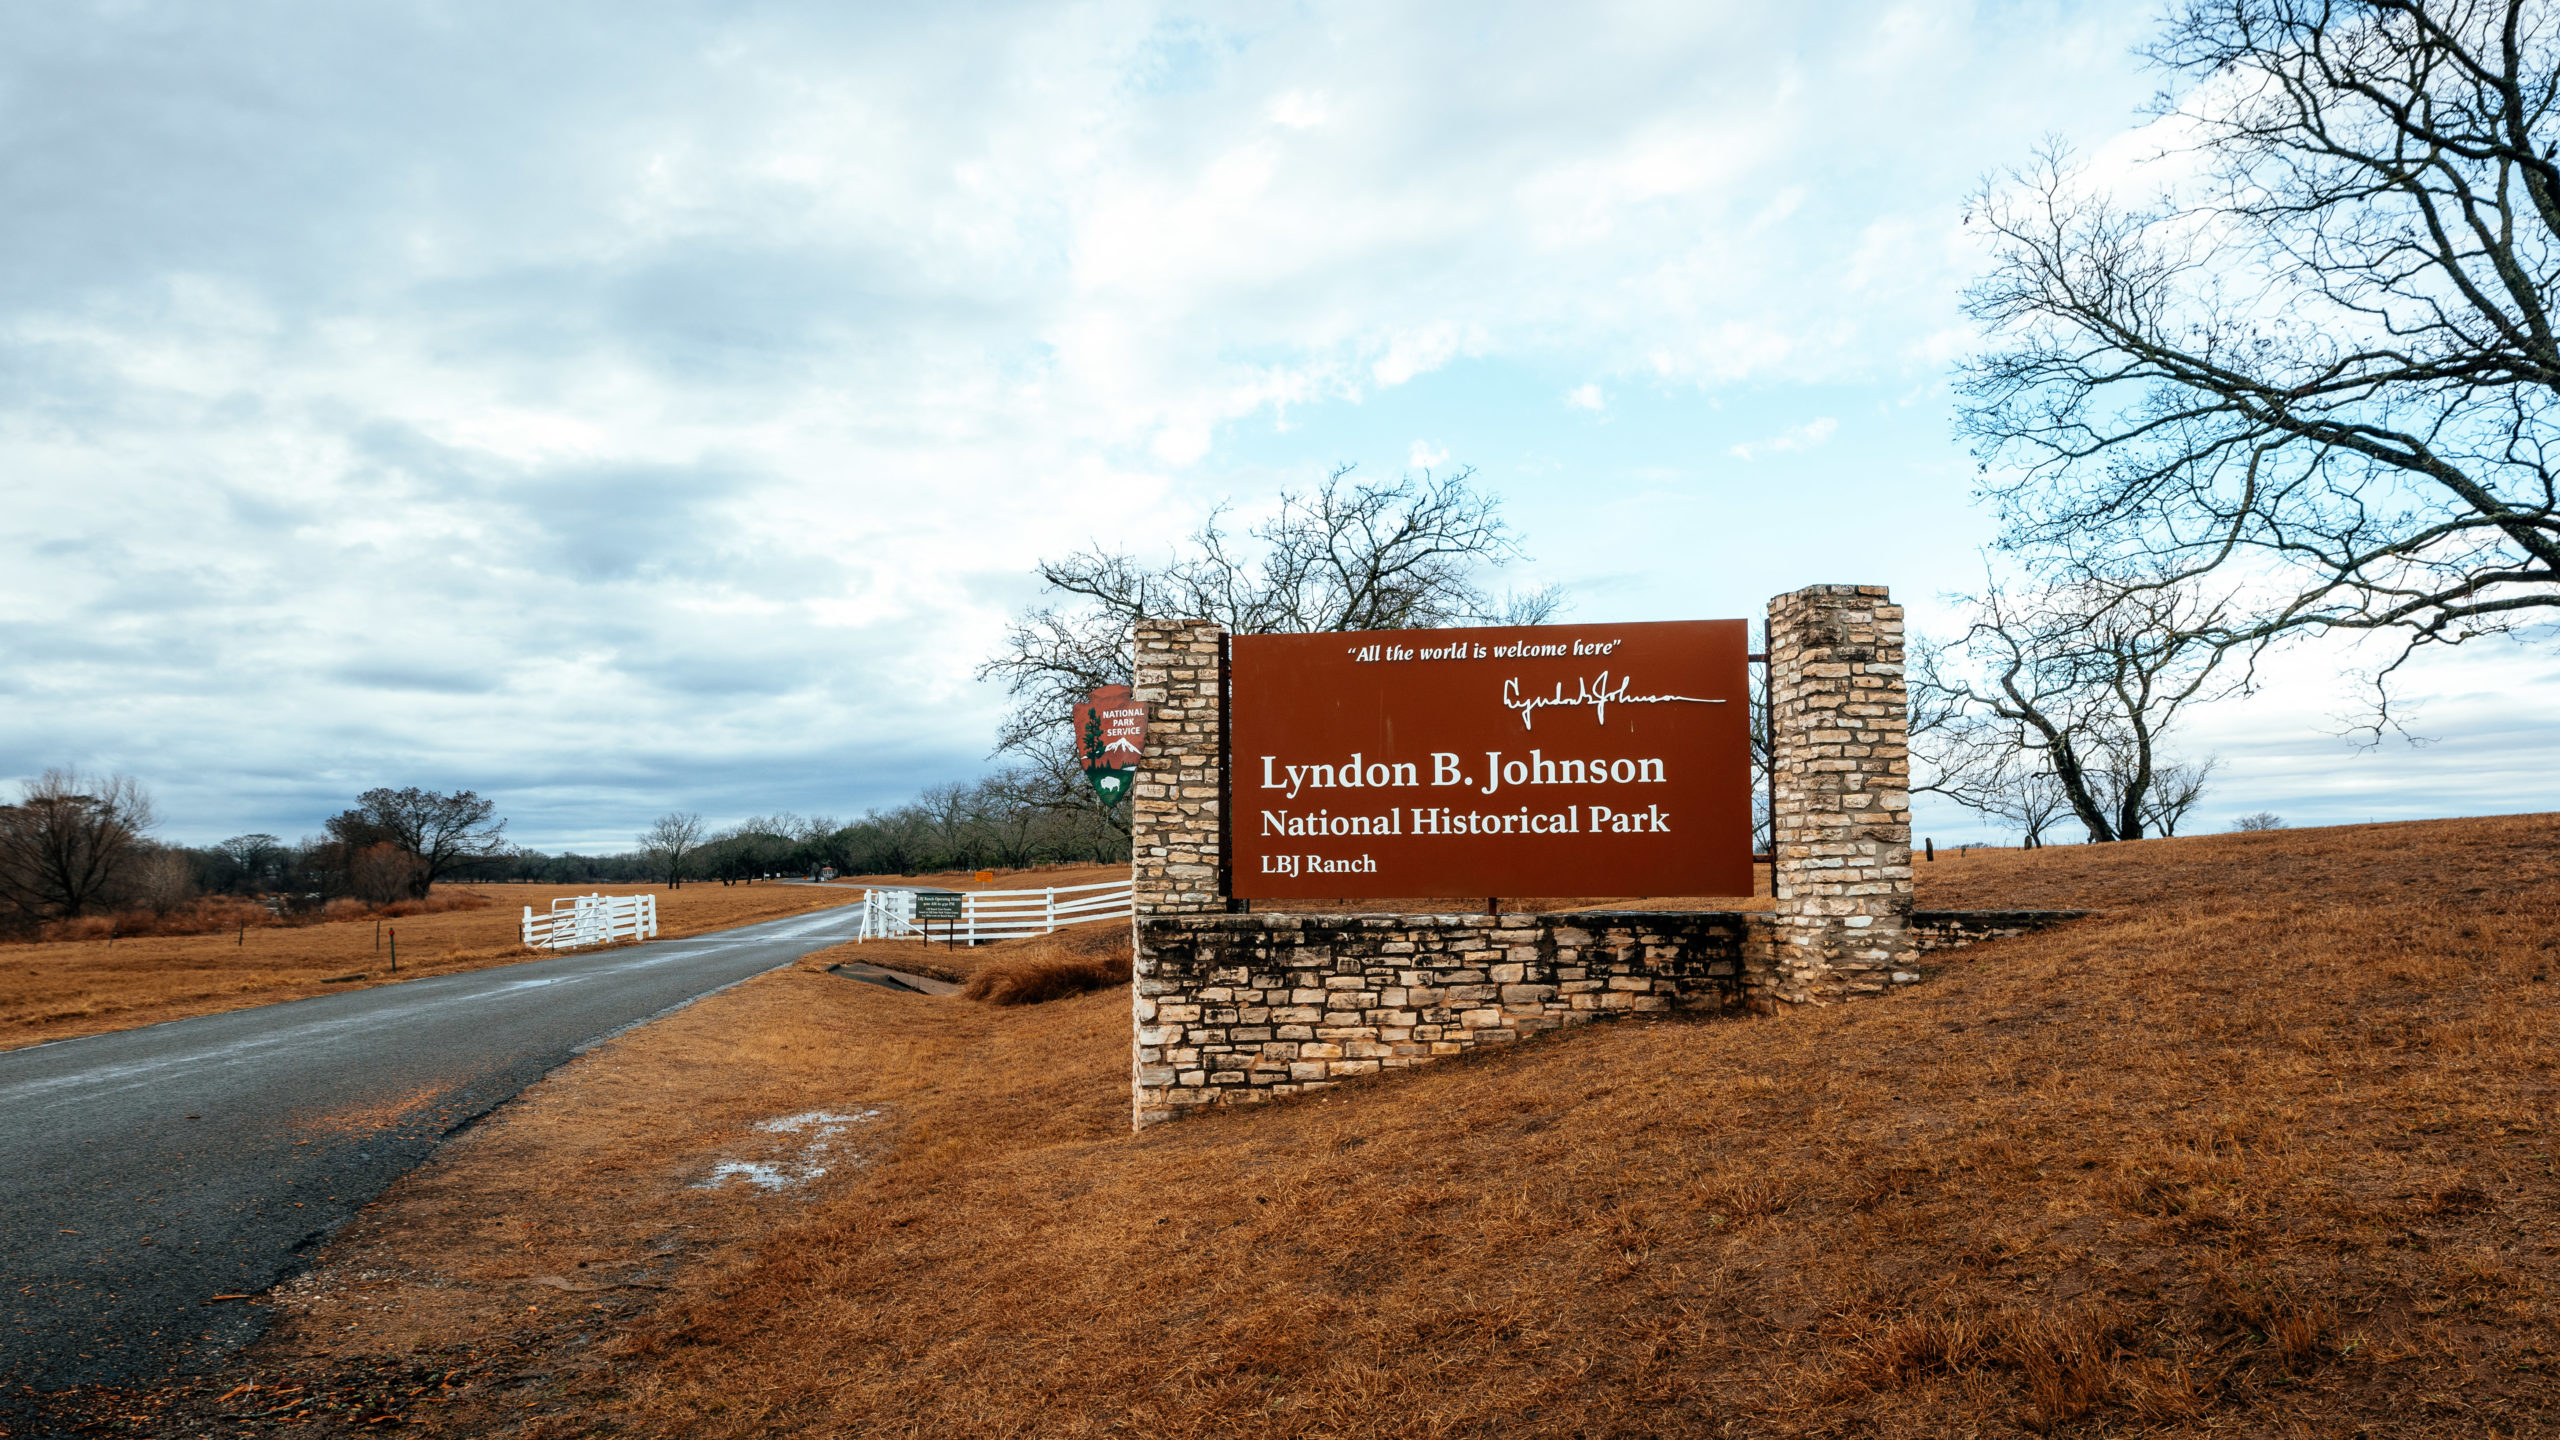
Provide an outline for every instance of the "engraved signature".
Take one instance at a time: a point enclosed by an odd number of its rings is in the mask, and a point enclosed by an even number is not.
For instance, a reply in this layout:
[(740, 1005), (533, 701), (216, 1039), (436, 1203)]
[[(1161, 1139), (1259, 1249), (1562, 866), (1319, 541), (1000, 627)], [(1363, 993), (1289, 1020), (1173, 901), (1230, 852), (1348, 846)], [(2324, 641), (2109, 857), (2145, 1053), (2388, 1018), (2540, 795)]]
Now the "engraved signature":
[(1567, 697), (1559, 680), (1552, 696), (1520, 696), (1517, 677), (1505, 681), (1502, 704), (1520, 713), (1525, 729), (1534, 729), (1534, 714), (1542, 708), (1588, 706), (1594, 707), (1596, 723), (1605, 725), (1607, 707), (1612, 704), (1696, 703), (1708, 704), (1727, 703), (1722, 699), (1704, 699), (1673, 694), (1641, 695), (1631, 693), (1632, 677), (1619, 679), (1612, 688), (1609, 672), (1601, 672), (1598, 676), (1577, 681), (1578, 693)]

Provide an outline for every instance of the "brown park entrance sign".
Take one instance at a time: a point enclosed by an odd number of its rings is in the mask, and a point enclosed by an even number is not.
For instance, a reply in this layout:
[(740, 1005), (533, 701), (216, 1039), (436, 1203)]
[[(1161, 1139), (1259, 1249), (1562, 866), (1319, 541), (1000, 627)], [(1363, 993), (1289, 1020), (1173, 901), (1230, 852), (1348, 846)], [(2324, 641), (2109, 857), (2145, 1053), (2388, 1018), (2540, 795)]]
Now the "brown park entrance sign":
[(1107, 686), (1092, 691), (1087, 700), (1074, 706), (1072, 719), (1080, 765), (1106, 808), (1116, 804), (1128, 794), (1143, 747), (1147, 717), (1146, 705), (1134, 700), (1129, 686)]
[(1232, 643), (1231, 893), (1253, 899), (1535, 896), (1738, 896), (1752, 893), (1747, 625), (1738, 620), (1235, 637)]

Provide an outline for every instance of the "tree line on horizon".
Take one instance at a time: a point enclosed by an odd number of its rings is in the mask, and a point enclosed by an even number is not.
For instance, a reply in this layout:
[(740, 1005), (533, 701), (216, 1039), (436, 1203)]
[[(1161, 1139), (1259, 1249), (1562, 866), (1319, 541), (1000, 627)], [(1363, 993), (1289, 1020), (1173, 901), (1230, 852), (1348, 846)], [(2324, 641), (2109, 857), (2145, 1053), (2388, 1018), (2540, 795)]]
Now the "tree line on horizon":
[(0, 805), (0, 934), (31, 938), (52, 924), (99, 915), (137, 915), (163, 920), (207, 899), (259, 902), (288, 915), (348, 899), (374, 908), (425, 900), (440, 883), (679, 884), (691, 879), (736, 884), (774, 876), (917, 873), (1127, 860), (1128, 833), (1070, 794), (1017, 767), (981, 780), (929, 786), (917, 800), (845, 821), (780, 812), (709, 831), (698, 816), (672, 812), (635, 837), (634, 848), (613, 854), (547, 853), (508, 842), (494, 801), (475, 792), (378, 787), (326, 821), (321, 832), (295, 841), (253, 831), (200, 847), (162, 841), (148, 788), (131, 775), (93, 776), (59, 767), (23, 784), (17, 804)]

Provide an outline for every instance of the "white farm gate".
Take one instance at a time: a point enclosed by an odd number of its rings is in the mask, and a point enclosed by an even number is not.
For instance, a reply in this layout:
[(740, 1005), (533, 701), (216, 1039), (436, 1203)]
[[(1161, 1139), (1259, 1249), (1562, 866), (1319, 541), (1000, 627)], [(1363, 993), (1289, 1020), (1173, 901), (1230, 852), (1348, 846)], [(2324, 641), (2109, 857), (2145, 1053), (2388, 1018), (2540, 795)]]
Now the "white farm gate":
[(918, 921), (916, 913), (918, 889), (867, 889), (858, 940), (926, 937), (929, 923), (933, 937), (971, 944), (1050, 933), (1063, 926), (1087, 921), (1130, 917), (1133, 913), (1133, 884), (1125, 880), (1086, 885), (1022, 890), (960, 892), (962, 913), (958, 920)]
[(537, 914), (529, 905), (523, 910), (523, 944), (529, 948), (559, 950), (631, 940), (654, 939), (659, 932), (655, 895), (643, 894), (626, 896), (588, 895), (554, 899), (549, 914)]

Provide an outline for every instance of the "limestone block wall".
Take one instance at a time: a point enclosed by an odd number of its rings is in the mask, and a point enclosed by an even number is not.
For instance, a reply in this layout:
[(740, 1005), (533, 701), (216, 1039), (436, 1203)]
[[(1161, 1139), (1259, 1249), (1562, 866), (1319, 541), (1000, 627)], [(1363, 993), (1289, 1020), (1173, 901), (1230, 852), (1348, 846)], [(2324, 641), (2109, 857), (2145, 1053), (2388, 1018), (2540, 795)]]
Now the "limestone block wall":
[(1551, 915), (1429, 914), (1316, 915), (1186, 914), (1136, 919), (1134, 1123), (1141, 1128), (1203, 1105), (1261, 1101), (1603, 1018), (1733, 1003), (1740, 991), (1751, 915), (1731, 912), (1583, 912)]
[(1213, 622), (1140, 620), (1134, 628), (1135, 656), (1133, 698), (1149, 707), (1149, 720), (1131, 800), (1136, 913), (1140, 917), (1226, 909), (1225, 792), (1227, 633)]
[(1907, 926), (1912, 901), (1903, 615), (1882, 586), (1821, 585), (1777, 597), (1769, 603), (1768, 644), (1774, 796), (1774, 998), (1788, 1003), (1819, 1003), (1877, 991), (1918, 978), (1908, 967), (1916, 951)]

